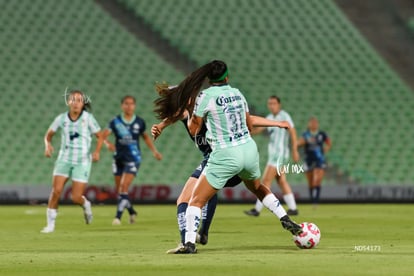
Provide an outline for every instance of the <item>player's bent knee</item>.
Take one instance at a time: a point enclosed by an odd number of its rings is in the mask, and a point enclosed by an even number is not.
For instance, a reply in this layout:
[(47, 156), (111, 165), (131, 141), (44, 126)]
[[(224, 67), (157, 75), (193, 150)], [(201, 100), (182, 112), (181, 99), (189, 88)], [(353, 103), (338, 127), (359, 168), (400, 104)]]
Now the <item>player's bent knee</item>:
[(72, 193), (72, 202), (76, 204), (83, 204), (84, 199), (83, 199), (82, 195), (73, 195)]

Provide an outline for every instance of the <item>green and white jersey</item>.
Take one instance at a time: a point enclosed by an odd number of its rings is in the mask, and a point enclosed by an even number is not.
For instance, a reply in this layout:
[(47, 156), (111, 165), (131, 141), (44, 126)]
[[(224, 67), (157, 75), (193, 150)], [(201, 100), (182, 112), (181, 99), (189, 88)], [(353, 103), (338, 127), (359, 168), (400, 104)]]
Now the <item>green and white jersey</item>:
[[(285, 162), (289, 157), (289, 131), (285, 129), (276, 127), (268, 127), (267, 130), (270, 135), (270, 138), (268, 146), (268, 155), (269, 160), (275, 160), (279, 159), (281, 163)], [(281, 110), (277, 115), (269, 114), (266, 119), (277, 121), (288, 121), (292, 128), (294, 128), (294, 124), (292, 119), (290, 115), (285, 111)]]
[(207, 128), (206, 138), (213, 150), (216, 148), (225, 148), (232, 147), (246, 143), (251, 139), (246, 122), (246, 112), (249, 111), (247, 102), (241, 92), (237, 89), (227, 85), (213, 86), (200, 92), (196, 100), (194, 112), (195, 115), (204, 118)]
[(93, 115), (85, 111), (83, 111), (79, 118), (75, 121), (71, 121), (68, 111), (57, 116), (49, 128), (50, 129), (55, 132), (61, 127), (61, 145), (58, 158), (57, 160), (76, 165), (77, 164), (83, 164), (91, 162), (91, 157), (90, 150), (92, 137), (90, 136), (100, 131), (100, 127)]

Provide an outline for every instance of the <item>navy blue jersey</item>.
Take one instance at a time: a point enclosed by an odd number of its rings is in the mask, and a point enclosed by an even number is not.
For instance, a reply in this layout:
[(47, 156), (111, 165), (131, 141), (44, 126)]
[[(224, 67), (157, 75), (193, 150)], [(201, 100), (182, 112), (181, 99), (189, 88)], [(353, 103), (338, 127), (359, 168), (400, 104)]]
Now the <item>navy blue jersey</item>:
[(324, 160), (324, 154), (323, 147), (325, 142), (329, 140), (329, 139), (326, 133), (322, 131), (319, 131), (315, 133), (312, 133), (308, 130), (301, 134), (305, 141), (305, 152), (306, 158), (312, 158), (320, 160)]
[(134, 115), (134, 118), (129, 122), (124, 121), (121, 115), (118, 115), (110, 122), (108, 128), (112, 131), (115, 136), (116, 140), (115, 147), (116, 145), (116, 151), (114, 155), (115, 159), (121, 160), (129, 162), (140, 162), (141, 158), (141, 154), (139, 144), (139, 138), (144, 132), (146, 127), (143, 119), (139, 117)]
[(210, 146), (207, 141), (206, 136), (207, 128), (203, 122), (201, 129), (200, 130), (195, 137), (190, 134), (187, 124), (188, 120), (188, 118), (186, 118), (182, 120), (182, 121), (190, 137), (195, 143), (197, 147), (202, 153), (204, 157), (204, 158), (208, 158), (212, 150)]

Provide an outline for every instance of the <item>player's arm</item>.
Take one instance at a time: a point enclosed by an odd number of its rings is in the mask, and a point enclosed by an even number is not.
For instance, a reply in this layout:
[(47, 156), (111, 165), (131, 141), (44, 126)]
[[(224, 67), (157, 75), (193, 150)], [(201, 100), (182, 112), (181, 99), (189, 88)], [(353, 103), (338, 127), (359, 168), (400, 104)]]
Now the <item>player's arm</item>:
[(148, 134), (144, 132), (143, 134), (142, 132), (142, 136), (144, 140), (144, 141), (153, 154), (153, 155), (157, 160), (161, 160), (162, 159), (162, 155), (156, 148), (152, 140)]
[(108, 128), (107, 128), (103, 130), (101, 135), (102, 135), (103, 144), (105, 144), (105, 145), (109, 151), (114, 152), (115, 152), (116, 148), (115, 145), (108, 140), (109, 135), (112, 133), (112, 130)]
[(252, 133), (253, 129), (254, 129), (252, 120), (251, 116), (249, 112), (246, 112), (245, 117), (246, 115), (246, 124), (250, 133)]
[(192, 136), (195, 136), (200, 130), (203, 123), (203, 118), (198, 116), (194, 114), (188, 120), (187, 124), (189, 132)]
[(288, 131), (290, 135), (291, 142), (291, 146), (292, 156), (294, 162), (298, 162), (300, 157), (299, 154), (298, 149), (298, 145), (296, 129), (293, 127), (294, 128), (289, 128)]
[(267, 119), (263, 117), (252, 115), (250, 115), (250, 119), (254, 128), (258, 129), (260, 128), (262, 132), (265, 128), (266, 127), (276, 127), (288, 129), (292, 127), (291, 126), (288, 121), (276, 121)]
[(274, 121), (271, 123), (271, 121), (259, 116), (249, 115), (250, 120), (252, 124), (251, 126), (253, 126), (249, 130), (252, 135), (259, 134), (263, 132), (269, 124), (272, 124), (272, 126), (274, 125)]
[(44, 139), (45, 147), (45, 153), (44, 153), (47, 158), (51, 157), (54, 150), (53, 146), (52, 145), (52, 139), (55, 133), (56, 132), (49, 128), (45, 135)]
[(324, 153), (325, 154), (330, 150), (332, 146), (332, 142), (330, 138), (328, 137), (326, 137), (325, 141), (326, 147), (325, 145), (323, 149)]
[[(161, 134), (164, 129), (170, 125), (174, 124), (167, 118), (157, 124), (154, 124), (151, 128), (151, 134), (153, 138), (153, 140), (156, 140)], [(188, 116), (188, 111), (184, 111), (183, 116), (183, 118)]]
[(151, 134), (153, 138), (154, 141), (160, 136), (163, 130), (167, 127), (172, 124), (171, 120), (170, 122), (167, 118), (165, 119), (159, 123), (158, 124), (154, 124), (151, 128)]
[(102, 146), (104, 142), (103, 130), (102, 132), (101, 130), (97, 132), (96, 131), (95, 135), (97, 139), (97, 144), (95, 150), (92, 155), (92, 160), (96, 162), (97, 161), (99, 161), (100, 157), (100, 153)]
[(299, 137), (301, 138), (297, 139), (297, 147), (299, 147), (304, 146), (306, 142), (304, 138), (305, 137)]

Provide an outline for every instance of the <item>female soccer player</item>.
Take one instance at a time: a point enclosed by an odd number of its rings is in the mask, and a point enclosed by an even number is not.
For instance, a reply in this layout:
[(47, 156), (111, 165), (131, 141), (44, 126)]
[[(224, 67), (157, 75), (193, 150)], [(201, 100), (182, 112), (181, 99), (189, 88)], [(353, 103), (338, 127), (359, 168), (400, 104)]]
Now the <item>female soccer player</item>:
[[(221, 61), (213, 61), (196, 70), (180, 83), (176, 93), (166, 93), (156, 102), (159, 118), (173, 122), (179, 119), (187, 108), (192, 114), (188, 121), (188, 128), (191, 135), (196, 136), (202, 126), (204, 117), (207, 128), (207, 140), (212, 148), (209, 160), (193, 191), (186, 213), (186, 234), (184, 247), (175, 253), (188, 254), (197, 252), (195, 244), (200, 218), (201, 207), (225, 185), (228, 179), (237, 175), (243, 180), (248, 189), (254, 193), (280, 220), (283, 227), (295, 235), (302, 233), (301, 226), (291, 221), (277, 198), (271, 193), (269, 189), (260, 183), (260, 177), (259, 158), (255, 142), (250, 136), (251, 122), (247, 103), (239, 90), (228, 85), (228, 74), (227, 65)], [(207, 77), (211, 86), (207, 89), (199, 93), (200, 88)]]
[(308, 128), (302, 135), (298, 141), (298, 147), (304, 146), (305, 150), (305, 167), (306, 175), (309, 187), (310, 196), (312, 203), (317, 204), (319, 201), (321, 188), (321, 184), (324, 176), (326, 166), (325, 155), (330, 149), (332, 145), (332, 143), (327, 134), (323, 131), (319, 130), (319, 123), (316, 117), (311, 117), (308, 122)]
[[(212, 149), (206, 140), (207, 127), (203, 123), (196, 137), (192, 136), (189, 132), (187, 124), (188, 112), (185, 110), (182, 121), (188, 132), (190, 137), (196, 145), (203, 155), (203, 159), (199, 166), (195, 170), (186, 182), (180, 195), (177, 200), (177, 215), (178, 227), (181, 238), (181, 242), (178, 247), (167, 251), (168, 254), (177, 252), (183, 247), (185, 238), (185, 230), (186, 226), (185, 221), (185, 215), (192, 192), (197, 181), (207, 162)], [(197, 242), (205, 245), (208, 241), (208, 233), (215, 211), (217, 203), (217, 195), (214, 195), (202, 209), (201, 226), (197, 236)], [(266, 125), (267, 126), (283, 127), (287, 128), (290, 127), (289, 122), (280, 122), (267, 120), (264, 118), (256, 116), (251, 116), (253, 125), (260, 126)], [(155, 141), (166, 127), (171, 125), (165, 120), (155, 125), (150, 129)], [(158, 85), (157, 90), (159, 94), (175, 92), (176, 86), (168, 87), (168, 85)], [(238, 176), (234, 176), (226, 182), (225, 187), (233, 187), (239, 184), (241, 180)]]
[[(262, 180), (263, 184), (270, 189), (274, 178), (277, 182), (282, 191), (284, 200), (288, 207), (287, 215), (298, 215), (298, 211), (296, 206), (296, 202), (290, 186), (286, 178), (286, 173), (278, 168), (287, 163), (289, 159), (289, 148), (288, 144), (290, 135), (293, 162), (299, 162), (299, 155), (297, 149), (297, 136), (291, 116), (285, 111), (281, 109), (281, 102), (279, 97), (275, 96), (269, 96), (267, 104), (270, 113), (266, 118), (270, 120), (284, 120), (289, 122), (292, 128), (284, 129), (272, 127), (268, 127), (267, 130), (270, 135), (270, 138), (268, 146), (268, 162), (266, 166)], [(258, 199), (254, 208), (244, 212), (248, 215), (253, 216), (259, 216), (264, 205)], [(263, 132), (266, 128), (262, 127), (258, 128), (253, 128), (252, 133), (254, 134)]]
[[(115, 225), (120, 225), (123, 212), (126, 207), (130, 215), (129, 222), (134, 223), (136, 219), (137, 213), (134, 209), (128, 195), (129, 188), (137, 173), (141, 162), (141, 154), (139, 144), (139, 137), (141, 136), (146, 144), (152, 152), (154, 157), (158, 160), (162, 160), (162, 156), (158, 151), (150, 138), (145, 131), (146, 128), (145, 121), (141, 118), (135, 115), (136, 99), (132, 96), (128, 95), (122, 98), (121, 103), (122, 114), (115, 117), (109, 124), (108, 128), (103, 131), (103, 138), (105, 143), (109, 150), (114, 151), (113, 170), (115, 181), (116, 190), (119, 194), (116, 214), (112, 224)], [(113, 132), (116, 140), (115, 145), (105, 139)]]
[(98, 161), (100, 157), (100, 151), (103, 141), (101, 137), (100, 127), (92, 114), (87, 111), (90, 107), (90, 102), (84, 93), (78, 90), (73, 90), (69, 94), (67, 101), (70, 110), (57, 116), (49, 128), (45, 136), (45, 157), (51, 157), (53, 152), (52, 138), (58, 129), (61, 128), (61, 146), (57, 160), (53, 172), (53, 187), (49, 198), (47, 212), (47, 226), (43, 228), (42, 233), (52, 233), (55, 229), (55, 221), (57, 216), (58, 202), (64, 186), (68, 179), (72, 178), (72, 201), (82, 207), (84, 211), (84, 216), (86, 224), (90, 224), (92, 220), (92, 215), (91, 204), (83, 195), (89, 178), (91, 167), (91, 157), (90, 153), (91, 141), (91, 135), (95, 134), (98, 139), (96, 148), (92, 155), (92, 161)]

